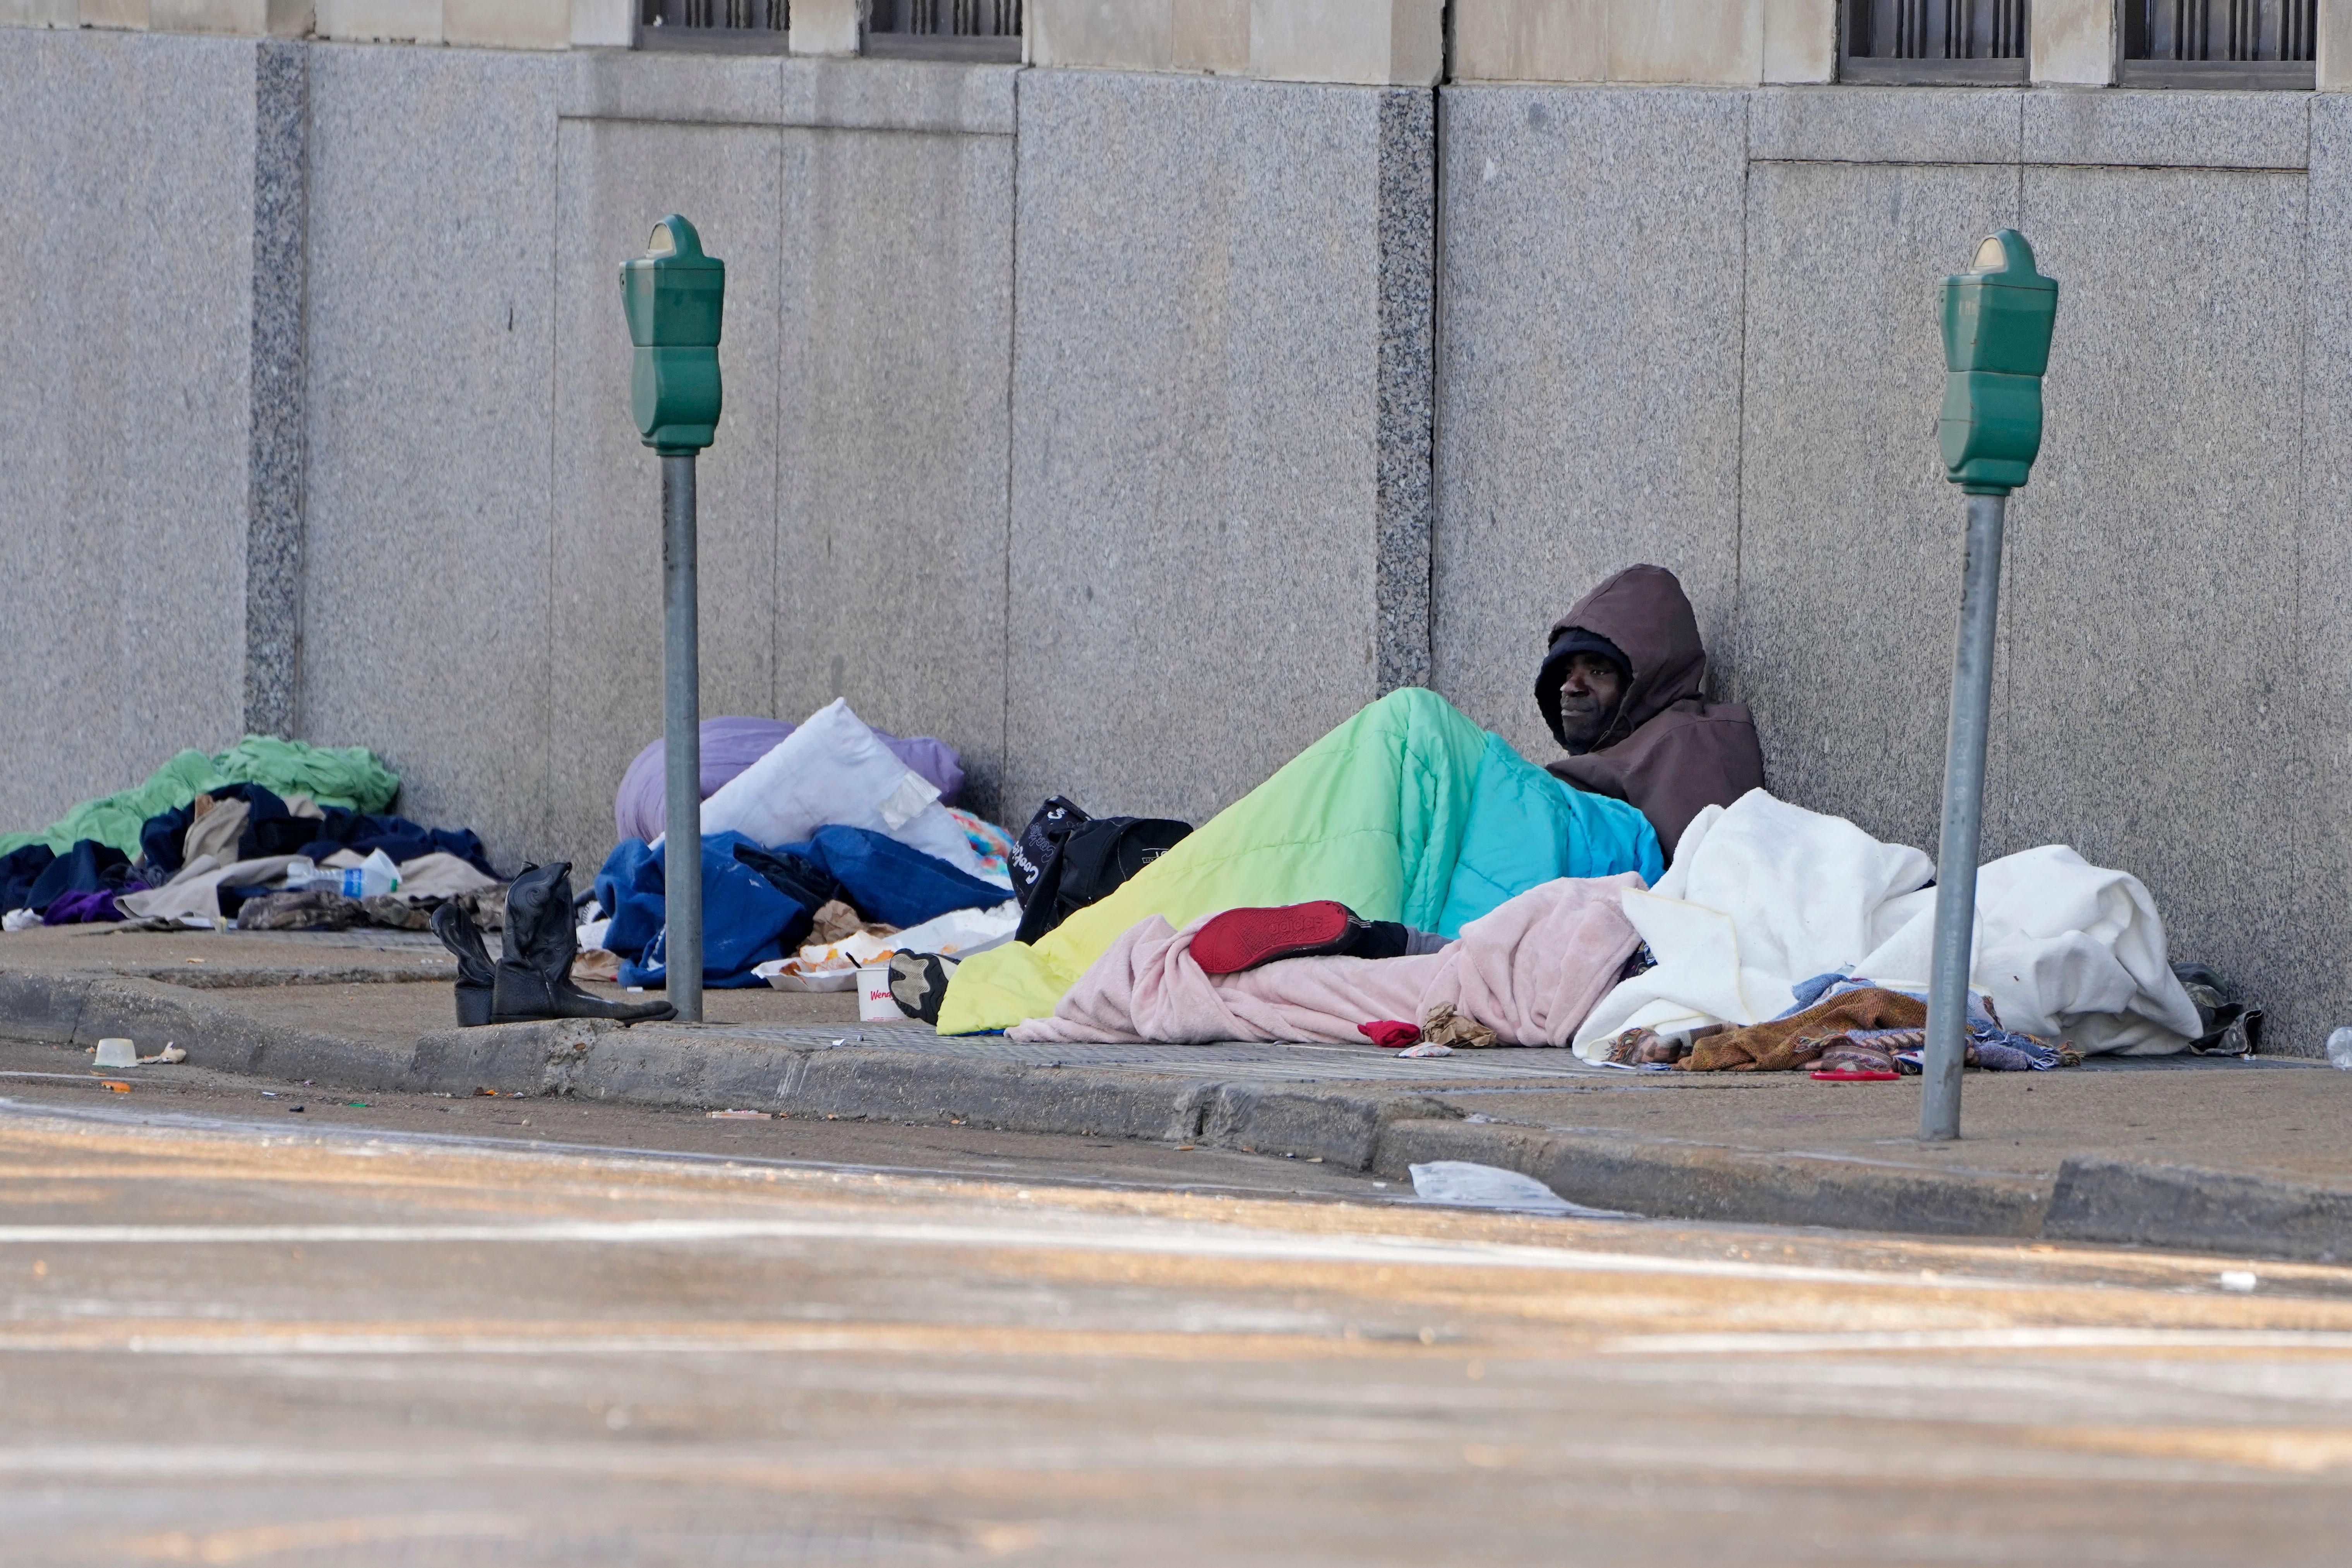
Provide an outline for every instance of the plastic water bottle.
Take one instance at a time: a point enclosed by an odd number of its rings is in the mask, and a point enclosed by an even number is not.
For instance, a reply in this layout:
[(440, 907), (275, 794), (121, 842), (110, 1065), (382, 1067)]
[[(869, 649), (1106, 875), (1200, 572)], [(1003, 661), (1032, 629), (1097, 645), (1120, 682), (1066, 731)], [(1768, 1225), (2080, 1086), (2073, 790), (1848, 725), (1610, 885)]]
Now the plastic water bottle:
[(2330, 1064), (2338, 1069), (2352, 1070), (2352, 1027), (2339, 1027), (2332, 1032), (2326, 1044), (2326, 1052)]
[(289, 890), (321, 889), (356, 900), (383, 895), (397, 889), (400, 879), (397, 866), (381, 849), (372, 852), (359, 868), (322, 868), (300, 857), (287, 868), (286, 884)]

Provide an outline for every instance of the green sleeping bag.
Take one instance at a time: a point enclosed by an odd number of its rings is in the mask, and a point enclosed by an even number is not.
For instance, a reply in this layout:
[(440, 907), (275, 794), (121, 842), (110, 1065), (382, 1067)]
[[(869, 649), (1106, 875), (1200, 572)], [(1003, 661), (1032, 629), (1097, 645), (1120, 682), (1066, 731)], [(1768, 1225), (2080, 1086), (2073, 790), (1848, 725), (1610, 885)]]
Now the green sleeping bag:
[(940, 1011), (941, 1033), (983, 1033), (1050, 1014), (1063, 994), (1123, 931), (1156, 913), (1176, 927), (1224, 909), (1336, 899), (1366, 919), (1396, 921), (1448, 936), (1511, 897), (1558, 877), (1605, 877), (1633, 869), (1654, 882), (1664, 869), (1657, 838), (1644, 817), (1627, 803), (1576, 790), (1528, 763), (1431, 690), (1407, 688), (1367, 706), (1101, 901), (1077, 912), (1034, 945), (1011, 943), (968, 959), (956, 971)]

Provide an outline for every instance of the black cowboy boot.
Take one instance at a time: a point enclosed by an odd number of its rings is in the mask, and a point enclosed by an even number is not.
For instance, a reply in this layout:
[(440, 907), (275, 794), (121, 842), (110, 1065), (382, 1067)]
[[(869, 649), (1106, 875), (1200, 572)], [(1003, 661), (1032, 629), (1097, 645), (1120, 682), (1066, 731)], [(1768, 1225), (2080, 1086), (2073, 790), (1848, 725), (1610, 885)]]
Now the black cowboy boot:
[(504, 954), (496, 965), (491, 1022), (504, 1023), (567, 1018), (604, 1019), (625, 1023), (669, 1019), (676, 1016), (675, 1005), (665, 1000), (635, 1005), (605, 1001), (583, 991), (571, 979), (571, 967), (578, 952), (568, 861), (527, 868), (509, 887), (504, 926)]
[(446, 902), (434, 910), (431, 919), (432, 930), (457, 958), (459, 973), (455, 987), (457, 1022), (460, 1027), (488, 1025), (492, 1020), (494, 970), (481, 934), (466, 910), (455, 902)]

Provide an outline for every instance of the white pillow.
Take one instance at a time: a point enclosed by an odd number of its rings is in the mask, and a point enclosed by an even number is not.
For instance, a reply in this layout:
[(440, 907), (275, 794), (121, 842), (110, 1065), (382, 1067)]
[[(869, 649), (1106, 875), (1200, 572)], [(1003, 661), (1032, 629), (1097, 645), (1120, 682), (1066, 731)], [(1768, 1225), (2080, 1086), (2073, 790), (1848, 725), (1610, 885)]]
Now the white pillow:
[(841, 699), (835, 700), (701, 804), (701, 833), (733, 831), (768, 847), (808, 840), (821, 826), (838, 825), (872, 830), (919, 849), (976, 877), (982, 875), (981, 861), (962, 829), (938, 802), (939, 789), (892, 754)]

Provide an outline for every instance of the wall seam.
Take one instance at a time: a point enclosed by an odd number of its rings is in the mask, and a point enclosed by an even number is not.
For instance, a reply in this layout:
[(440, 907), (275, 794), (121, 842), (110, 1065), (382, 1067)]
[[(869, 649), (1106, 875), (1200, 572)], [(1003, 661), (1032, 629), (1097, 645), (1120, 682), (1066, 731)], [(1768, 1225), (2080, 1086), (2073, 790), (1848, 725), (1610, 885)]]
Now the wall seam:
[[(773, 131), (774, 176), (777, 199), (775, 238), (779, 321), (774, 384), (778, 390), (776, 422), (769, 445), (771, 464), (770, 715), (782, 721), (785, 627), (782, 565), (787, 544), (783, 490), (785, 432), (783, 427), (786, 405), (783, 389), (793, 384), (787, 379), (784, 275), (788, 265), (785, 180), (786, 145), (781, 125)], [(779, 94), (783, 90), (779, 75)]]
[[(2316, 328), (2314, 207), (2318, 189), (2306, 172), (2303, 213), (2305, 279), (2302, 293), (2305, 321), (2299, 338), (2298, 377), (2297, 502), (2294, 510), (2295, 528), (2291, 554), (2294, 600), (2290, 668), (2300, 671), (2307, 668), (2305, 549), (2311, 527), (2310, 349)], [(2294, 738), (2290, 756), (2290, 783), (2297, 798), (2309, 803), (2316, 767), (2312, 747), (2314, 723), (2290, 722)], [(2286, 817), (2288, 866), (2294, 868), (2290, 894), (2293, 908), (2308, 907), (2301, 892), (2311, 868), (2302, 851), (2307, 834), (2304, 812), (2289, 812)], [(2318, 1032), (2330, 1021), (2323, 1017), (2315, 1028), (2289, 1010), (2284, 1023), (2312, 1039), (2311, 1055), (2322, 1055), (2326, 1037)], [(2305, 104), (2305, 171), (2312, 162), (2312, 105)], [(2298, 1043), (2291, 1032), (2284, 1047), (2291, 1054)], [(2297, 682), (2297, 692), (2307, 696), (2307, 688)]]
[(250, 247), (245, 637), (242, 722), (247, 731), (292, 737), (299, 729), (305, 485), (309, 147), (308, 49), (302, 45), (264, 39), (254, 49), (253, 228)]
[[(547, 379), (548, 456), (543, 605), (546, 617), (541, 647), (551, 651), (562, 647), (555, 632), (560, 620), (557, 599), (558, 522), (556, 494), (561, 405), (562, 263), (563, 229), (562, 213), (563, 132), (564, 116), (558, 112), (553, 123), (551, 216), (547, 283), (549, 374)], [(543, 664), (543, 686), (541, 701), (543, 729), (541, 819), (534, 831), (551, 853), (558, 830), (554, 789), (556, 735), (554, 658)]]
[(1433, 433), (1436, 89), (1382, 88), (1375, 90), (1376, 282), (1373, 667), (1375, 695), (1429, 682), (1431, 672), (1431, 604)]
[[(1731, 686), (1738, 685), (1747, 655), (1744, 608), (1744, 527), (1748, 446), (1745, 403), (1748, 374), (1748, 261), (1752, 242), (1753, 114), (1756, 92), (1743, 94), (1742, 117), (1739, 252), (1739, 284), (1737, 307), (1738, 342), (1735, 372), (1735, 480), (1732, 554), (1732, 597), (1728, 642), (1734, 650)], [(1724, 689), (1721, 672), (1711, 672), (1716, 697), (1727, 698), (1737, 694)]]
[(1011, 763), (1010, 714), (1013, 680), (1013, 613), (1012, 609), (1018, 369), (1021, 339), (1019, 316), (1021, 205), (1020, 175), (1022, 160), (1021, 100), (1025, 70), (1015, 74), (1011, 84), (1013, 128), (1011, 139), (1008, 241), (1007, 364), (1005, 403), (1005, 446), (1003, 561), (1000, 605), (1002, 634), (1000, 647), (1001, 684), (1000, 746), (993, 791), (996, 796), (993, 816), (1018, 830), (1024, 825), (1009, 810), (1008, 778)]

